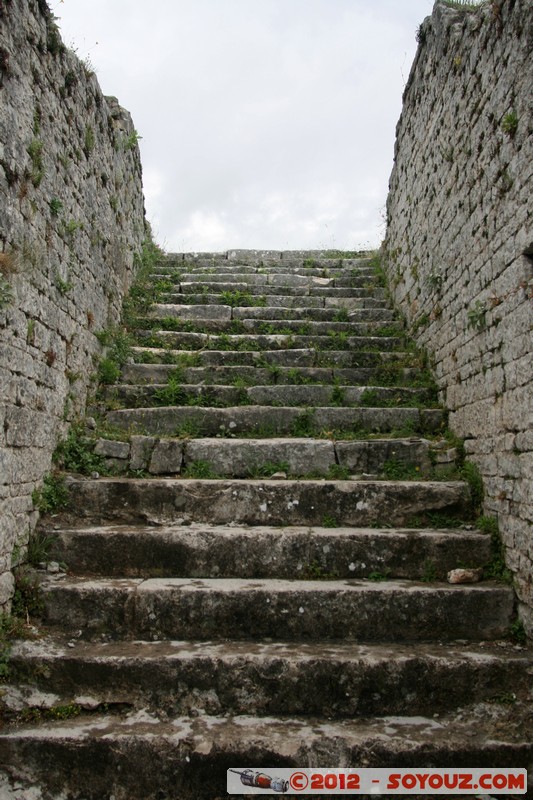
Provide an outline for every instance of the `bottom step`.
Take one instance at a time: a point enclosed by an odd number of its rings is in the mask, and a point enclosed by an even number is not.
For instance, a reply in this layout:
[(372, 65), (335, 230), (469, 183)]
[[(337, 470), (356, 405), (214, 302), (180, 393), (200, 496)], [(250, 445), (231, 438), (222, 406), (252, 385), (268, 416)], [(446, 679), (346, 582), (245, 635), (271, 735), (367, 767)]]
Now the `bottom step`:
[(163, 722), (143, 712), (123, 717), (80, 717), (71, 721), (4, 731), (0, 738), (0, 761), (6, 774), (28, 787), (43, 786), (42, 800), (112, 800), (218, 800), (226, 797), (227, 768), (246, 767), (264, 769), (279, 767), (444, 767), (531, 768), (533, 760), (533, 734), (530, 709), (517, 705), (512, 708), (478, 704), (450, 718), (390, 717), (358, 722), (330, 722), (323, 719), (232, 717), (214, 717), (180, 718)]

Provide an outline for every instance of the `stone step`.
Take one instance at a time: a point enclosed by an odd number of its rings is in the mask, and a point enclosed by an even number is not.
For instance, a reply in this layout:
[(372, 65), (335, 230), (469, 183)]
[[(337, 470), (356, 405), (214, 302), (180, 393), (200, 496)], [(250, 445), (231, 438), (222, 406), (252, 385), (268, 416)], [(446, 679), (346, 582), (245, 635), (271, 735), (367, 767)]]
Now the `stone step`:
[(297, 276), (292, 276), (290, 281), (278, 275), (277, 280), (273, 277), (268, 283), (251, 282), (243, 279), (249, 276), (240, 276), (239, 281), (235, 281), (233, 276), (228, 276), (226, 281), (218, 280), (212, 280), (213, 276), (205, 275), (177, 283), (175, 290), (183, 294), (195, 294), (219, 292), (246, 292), (252, 295), (263, 296), (267, 298), (271, 295), (295, 296), (346, 297), (353, 297), (353, 289), (372, 288), (373, 279), (365, 276), (351, 278), (349, 286), (335, 286), (335, 279), (319, 278), (308, 278)]
[(354, 266), (371, 263), (375, 257), (375, 252), (365, 251), (355, 254), (340, 251), (322, 250), (307, 250), (287, 251), (265, 250), (235, 249), (224, 252), (210, 253), (169, 253), (165, 255), (164, 262), (177, 266), (184, 261), (187, 265), (202, 264), (209, 266), (214, 264), (263, 265), (289, 264), (299, 266), (313, 262), (321, 266), (334, 265), (347, 265)]
[(127, 442), (108, 439), (96, 440), (95, 452), (106, 460), (107, 465), (122, 473), (146, 472), (151, 475), (160, 475), (198, 477), (266, 478), (278, 473), (278, 477), (316, 477), (356, 479), (391, 475), (395, 477), (405, 476), (412, 480), (429, 477), (432, 473), (432, 455), (429, 442), (422, 439), (375, 439), (356, 441), (338, 441), (297, 438), (234, 439), (228, 438), (160, 438), (132, 434)]
[[(343, 322), (337, 321), (285, 320), (249, 319), (211, 318), (203, 311), (204, 316), (194, 317), (194, 312), (190, 319), (182, 318), (179, 312), (180, 306), (170, 306), (158, 305), (154, 307), (153, 315), (147, 318), (138, 318), (135, 322), (135, 327), (141, 331), (149, 330), (156, 335), (164, 331), (207, 333), (226, 335), (281, 335), (330, 336), (338, 332), (342, 337), (353, 336), (380, 335), (381, 329), (403, 335), (398, 325), (384, 326), (382, 320), (374, 320)], [(218, 313), (226, 310), (231, 313), (231, 307), (215, 306), (203, 306)], [(166, 308), (170, 313), (165, 315)]]
[(310, 526), (399, 527), (413, 524), (440, 527), (445, 520), (456, 522), (470, 517), (470, 492), (463, 482), (396, 481), (284, 480), (224, 480), (104, 478), (91, 481), (69, 478), (66, 483), (70, 502), (65, 512), (72, 525), (72, 512), (76, 511), (77, 525), (97, 525), (106, 523), (158, 525), (197, 522), (218, 525), (236, 524), (286, 526)]
[[(171, 376), (176, 375), (186, 384), (251, 385), (292, 385), (320, 383), (337, 384), (367, 385), (374, 382), (379, 373), (379, 369), (368, 367), (354, 368), (316, 367), (286, 367), (274, 365), (268, 367), (238, 365), (183, 367), (167, 364), (126, 364), (121, 370), (121, 382), (132, 384), (166, 384)], [(420, 370), (412, 368), (399, 368), (397, 372), (397, 384), (406, 386), (410, 381), (415, 382), (419, 376)]]
[(99, 575), (103, 577), (142, 577), (230, 578), (236, 575), (243, 578), (314, 579), (404, 578), (430, 581), (445, 580), (448, 572), (466, 563), (471, 568), (484, 567), (491, 559), (491, 538), (477, 531), (425, 529), (368, 529), (311, 527), (221, 526), (194, 523), (190, 525), (153, 527), (141, 526), (98, 526), (86, 528), (45, 529), (53, 541), (51, 558), (67, 564), (69, 572), (79, 575)]
[(175, 350), (157, 347), (132, 347), (132, 353), (136, 361), (141, 364), (145, 358), (151, 364), (156, 363), (172, 365), (191, 366), (191, 361), (200, 366), (222, 366), (235, 365), (263, 367), (272, 366), (293, 368), (304, 367), (320, 367), (352, 369), (362, 367), (392, 367), (398, 363), (403, 366), (410, 365), (418, 369), (416, 354), (399, 351), (357, 350), (352, 351), (342, 350), (318, 351), (314, 348), (289, 348), (282, 350), (244, 351), (218, 350)]
[(255, 319), (265, 321), (283, 320), (289, 322), (307, 320), (314, 322), (328, 322), (332, 323), (341, 322), (349, 323), (360, 322), (375, 322), (383, 324), (392, 322), (395, 318), (394, 312), (388, 308), (355, 308), (350, 310), (334, 308), (287, 308), (273, 306), (275, 307), (234, 307), (232, 311), (232, 319), (250, 320)]
[[(388, 302), (383, 289), (361, 288), (363, 289), (353, 289), (349, 295), (344, 297), (327, 297), (296, 295), (268, 295), (268, 307), (304, 308), (342, 308), (351, 309), (388, 307)], [(214, 292), (191, 293), (183, 294), (173, 291), (160, 291), (161, 302), (176, 304), (224, 304), (225, 298), (227, 303), (227, 295)], [(247, 293), (242, 293), (238, 300), (241, 307), (265, 307), (267, 302), (266, 295), (264, 298)], [(235, 302), (236, 298), (234, 294), (231, 299)]]
[(217, 408), (193, 406), (173, 406), (167, 407), (132, 409), (117, 409), (106, 414), (106, 422), (118, 429), (152, 435), (178, 436), (183, 435), (206, 436), (252, 436), (256, 438), (267, 438), (273, 436), (335, 436), (342, 439), (351, 434), (357, 436), (373, 433), (388, 433), (401, 430), (410, 430), (407, 435), (439, 433), (445, 424), (445, 413), (438, 409), (399, 408), (366, 408), (318, 407), (303, 410), (297, 407), (253, 406), (240, 406), (229, 408)]
[[(148, 318), (165, 320), (171, 318), (186, 321), (210, 322), (214, 321), (227, 322), (239, 320), (245, 323), (254, 321), (290, 324), (298, 328), (305, 324), (311, 325), (328, 323), (334, 326), (340, 322), (345, 325), (353, 323), (371, 322), (383, 324), (392, 322), (395, 317), (394, 312), (387, 308), (363, 308), (352, 310), (329, 308), (296, 308), (252, 306), (233, 306), (228, 305), (155, 303), (151, 306)], [(344, 328), (332, 328), (340, 331)]]
[[(161, 267), (149, 277), (154, 283), (179, 282), (185, 280), (209, 280), (227, 282), (235, 280), (259, 284), (269, 283), (271, 279), (283, 278), (287, 277), (290, 281), (294, 275), (298, 278), (303, 277), (308, 281), (318, 279), (345, 280), (353, 278), (365, 277), (369, 281), (374, 282), (378, 280), (374, 269), (368, 266), (348, 267), (331, 266), (317, 267), (289, 266), (248, 266), (242, 265), (192, 266), (188, 266), (168, 268)], [(260, 280), (255, 280), (255, 276), (259, 276)]]
[(315, 270), (283, 268), (279, 270), (264, 268), (227, 271), (223, 268), (213, 268), (203, 271), (188, 270), (169, 272), (158, 272), (151, 275), (151, 279), (154, 283), (163, 282), (181, 284), (190, 282), (203, 284), (221, 283), (225, 284), (234, 282), (254, 286), (325, 286), (349, 288), (377, 283), (377, 278), (374, 270), (370, 268), (362, 268), (346, 270), (337, 270), (321, 269)]
[(75, 646), (48, 638), (14, 644), (10, 661), (10, 685), (2, 700), (7, 709), (19, 706), (47, 708), (77, 704), (87, 708), (118, 704), (163, 712), (169, 716), (205, 714), (271, 716), (300, 715), (342, 719), (387, 714), (404, 716), (448, 713), (458, 706), (493, 701), (505, 694), (519, 699), (527, 695), (529, 684), (530, 654), (488, 642), (483, 645), (451, 645), (444, 650), (440, 645), (415, 643), (382, 645), (229, 642), (126, 642), (88, 643), (75, 639)]
[(333, 335), (265, 334), (211, 334), (195, 332), (184, 332), (139, 330), (134, 333), (137, 344), (152, 347), (163, 347), (173, 349), (195, 349), (236, 350), (307, 349), (330, 350), (344, 349), (349, 350), (376, 350), (380, 351), (401, 350), (405, 344), (404, 339), (396, 336), (351, 336), (344, 332), (338, 332)]
[(414, 771), (437, 766), (454, 769), (459, 765), (505, 769), (528, 768), (533, 757), (533, 738), (529, 734), (526, 709), (518, 703), (512, 708), (480, 703), (441, 717), (389, 715), (372, 719), (350, 720), (294, 716), (262, 718), (242, 715), (228, 718), (213, 716), (187, 716), (162, 720), (146, 712), (133, 712), (122, 717), (111, 714), (85, 715), (66, 721), (23, 726), (5, 730), (0, 735), (0, 762), (6, 765), (6, 774), (23, 789), (32, 790), (36, 785), (45, 788), (51, 797), (66, 796), (94, 800), (109, 798), (113, 789), (115, 796), (129, 800), (160, 800), (167, 797), (183, 800), (222, 800), (227, 797), (227, 769), (251, 767), (263, 771), (283, 767), (300, 768), (304, 766), (352, 768), (355, 773), (360, 766), (390, 768), (411, 767)]
[(425, 388), (415, 389), (404, 387), (373, 387), (342, 385), (327, 386), (310, 384), (300, 385), (260, 385), (249, 387), (235, 387), (224, 385), (207, 385), (187, 384), (179, 382), (171, 384), (135, 385), (119, 384), (108, 387), (106, 394), (107, 398), (121, 403), (129, 408), (143, 408), (160, 405), (194, 405), (210, 407), (229, 407), (241, 405), (297, 407), (319, 406), (324, 407), (355, 407), (394, 406), (398, 407), (437, 406), (433, 390)]
[[(242, 277), (258, 275), (269, 278), (273, 278), (289, 276), (289, 279), (294, 275), (312, 280), (316, 278), (330, 278), (336, 281), (345, 279), (362, 277), (366, 278), (367, 282), (379, 285), (379, 280), (373, 267), (365, 266), (333, 266), (329, 265), (309, 267), (295, 264), (286, 266), (268, 264), (261, 266), (248, 266), (241, 264), (227, 264), (215, 266), (186, 266), (169, 269), (159, 267), (156, 273), (152, 274), (153, 279), (159, 281), (171, 280), (175, 281), (191, 279), (195, 280), (198, 275), (202, 281), (214, 275), (224, 275), (226, 281), (238, 279)], [(255, 282), (252, 277), (251, 283)]]
[(399, 580), (378, 582), (351, 580), (310, 581), (273, 579), (209, 578), (96, 579), (64, 577), (60, 579), (42, 578), (43, 620), (47, 626), (59, 626), (66, 635), (80, 631), (83, 639), (105, 636), (114, 639), (193, 639), (198, 641), (228, 639), (247, 640), (271, 638), (275, 641), (411, 642), (496, 639), (508, 635), (513, 616), (514, 600), (512, 589), (501, 584), (451, 585), (439, 583), (427, 584)]
[(360, 274), (376, 277), (376, 271), (367, 259), (351, 260), (344, 261), (324, 259), (320, 261), (306, 262), (295, 260), (288, 262), (281, 261), (262, 264), (236, 264), (230, 261), (224, 261), (214, 265), (207, 260), (200, 262), (174, 262), (168, 265), (164, 262), (158, 266), (154, 275), (172, 276), (178, 274), (187, 275), (221, 273), (234, 275), (257, 274), (295, 274), (322, 277), (325, 273), (337, 277), (343, 277)]

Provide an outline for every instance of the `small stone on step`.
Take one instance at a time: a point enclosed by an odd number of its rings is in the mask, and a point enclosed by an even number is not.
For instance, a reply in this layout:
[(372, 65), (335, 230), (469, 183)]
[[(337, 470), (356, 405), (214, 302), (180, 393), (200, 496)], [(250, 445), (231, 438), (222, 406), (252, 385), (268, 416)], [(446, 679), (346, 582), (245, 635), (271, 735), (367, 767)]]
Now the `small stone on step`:
[(480, 581), (482, 576), (482, 571), (481, 567), (476, 569), (455, 569), (448, 572), (447, 577), (448, 583), (453, 584), (475, 583)]
[(270, 476), (272, 480), (283, 480), (287, 479), (287, 474), (284, 472), (279, 471)]
[(52, 561), (50, 562), (49, 562), (46, 568), (48, 573), (52, 574), (56, 574), (60, 572), (60, 566), (58, 562)]

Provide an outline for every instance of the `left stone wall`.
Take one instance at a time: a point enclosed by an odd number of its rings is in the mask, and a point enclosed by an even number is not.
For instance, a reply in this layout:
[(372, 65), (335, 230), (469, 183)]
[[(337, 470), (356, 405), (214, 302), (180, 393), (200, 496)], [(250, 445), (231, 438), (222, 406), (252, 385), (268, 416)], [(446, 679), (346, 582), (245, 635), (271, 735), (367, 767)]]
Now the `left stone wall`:
[(104, 97), (92, 70), (64, 46), (45, 0), (0, 0), (0, 610), (8, 607), (13, 588), (12, 568), (13, 553), (22, 553), (38, 517), (30, 497), (51, 467), (52, 452), (71, 421), (83, 412), (95, 360), (101, 349), (95, 333), (119, 322), (123, 297), (131, 285), (145, 230), (140, 158), (132, 120), (114, 98)]

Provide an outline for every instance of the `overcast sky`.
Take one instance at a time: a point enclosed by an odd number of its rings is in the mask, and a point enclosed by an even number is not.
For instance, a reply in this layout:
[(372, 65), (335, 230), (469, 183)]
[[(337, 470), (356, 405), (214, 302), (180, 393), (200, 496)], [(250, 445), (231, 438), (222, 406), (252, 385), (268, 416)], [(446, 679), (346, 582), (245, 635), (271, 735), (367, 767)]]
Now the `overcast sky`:
[(308, 249), (326, 248), (359, 249), (378, 246), (384, 235), (383, 216), (389, 175), (392, 168), (395, 126), (401, 110), (401, 96), (416, 49), (415, 30), (432, 8), (432, 0), (166, 0), (50, 0), (66, 44), (90, 60), (105, 94), (115, 95), (131, 113), (140, 136), (147, 214), (158, 242), (168, 250), (224, 250), (229, 248)]

